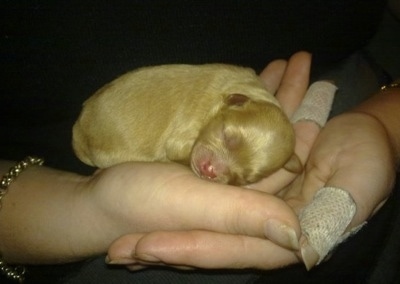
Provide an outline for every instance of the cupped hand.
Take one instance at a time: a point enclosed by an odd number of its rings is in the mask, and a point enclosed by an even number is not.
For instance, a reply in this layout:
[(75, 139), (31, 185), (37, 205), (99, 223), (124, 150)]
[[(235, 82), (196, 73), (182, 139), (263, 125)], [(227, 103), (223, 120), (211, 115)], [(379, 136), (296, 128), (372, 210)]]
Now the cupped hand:
[(284, 246), (293, 247), (288, 235), (287, 239), (276, 238), (268, 233), (269, 221), (278, 222), (292, 228), (290, 232), (295, 241), (300, 230), (294, 212), (280, 199), (270, 195), (237, 187), (219, 184), (198, 178), (189, 168), (177, 164), (165, 163), (127, 162), (97, 172), (89, 183), (88, 198), (92, 198), (93, 210), (98, 210), (99, 220), (105, 220), (102, 225), (107, 226), (105, 233), (120, 234), (133, 232), (146, 233), (155, 231), (204, 230), (235, 234), (240, 234), (263, 238), (269, 237)]
[(338, 227), (332, 231), (327, 231), (323, 233), (313, 229), (301, 238), (301, 255), (306, 265), (309, 269), (320, 262), (334, 245), (323, 249), (319, 244), (313, 243), (314, 238), (327, 237), (317, 234), (324, 234), (331, 235), (344, 233), (360, 225), (373, 215), (387, 199), (391, 191), (395, 178), (395, 161), (394, 154), (384, 127), (376, 118), (361, 112), (349, 112), (331, 119), (320, 133), (312, 149), (306, 167), (305, 172), (292, 183), (284, 195), (284, 199), (299, 213), (312, 201), (317, 191), (323, 188), (336, 188), (341, 189), (350, 194), (350, 203), (354, 202), (355, 208), (354, 217), (339, 207), (330, 207), (332, 213), (323, 216), (319, 215), (318, 226), (326, 228), (330, 226), (329, 222), (348, 218), (348, 223), (341, 228), (342, 232), (337, 232)]
[[(315, 210), (315, 204), (321, 205), (314, 198), (321, 189), (330, 188), (339, 189), (340, 195), (355, 207), (354, 215), (348, 216), (348, 223), (338, 232), (327, 231), (322, 238), (335, 234), (339, 236), (364, 222), (379, 209), (389, 195), (395, 178), (395, 159), (386, 129), (375, 117), (363, 112), (352, 111), (331, 119), (320, 133), (317, 125), (309, 122), (299, 122), (294, 125), (296, 134), (296, 152), (305, 165), (304, 173), (297, 176), (282, 170), (250, 187), (262, 192), (277, 193), (302, 217), (302, 212)], [(127, 264), (132, 270), (151, 265), (167, 265), (183, 268), (193, 267), (212, 268), (238, 268), (251, 267), (269, 269), (287, 265), (297, 261), (296, 254), (304, 261), (308, 269), (319, 263), (334, 245), (341, 240), (337, 239), (323, 249), (317, 248), (313, 241), (315, 233), (320, 234), (317, 227), (334, 228), (338, 227), (325, 224), (346, 217), (341, 211), (334, 213), (323, 212), (324, 218), (317, 218), (319, 223), (311, 225), (311, 229), (302, 223), (301, 247), (298, 253), (283, 248), (268, 240), (239, 234), (222, 234), (212, 231), (202, 231), (196, 230), (127, 235), (117, 240), (109, 249), (109, 260), (113, 263)], [(307, 71), (310, 56), (302, 52), (292, 57), (288, 65), (283, 61), (276, 61), (270, 64), (261, 75), (268, 89), (272, 92), (278, 88), (277, 96), (289, 117), (298, 106), (308, 82)], [(306, 72), (293, 74), (296, 67)], [(329, 201), (334, 204), (334, 200)]]
[[(185, 167), (176, 164), (140, 163), (124, 163), (98, 172), (91, 182), (89, 194), (94, 208), (88, 209), (101, 220), (101, 238), (108, 241), (118, 238), (123, 235), (130, 234), (116, 241), (109, 250), (109, 262), (116, 264), (135, 264), (139, 258), (141, 264), (151, 262), (200, 267), (214, 268), (244, 265), (257, 266), (260, 254), (271, 263), (282, 265), (289, 260), (293, 261), (297, 259), (291, 250), (298, 249), (298, 239), (300, 230), (297, 217), (289, 206), (279, 198), (265, 193), (227, 185), (223, 185), (200, 179)], [(280, 251), (284, 257), (272, 259), (268, 258), (271, 252)], [(279, 244), (277, 247), (267, 238)], [(248, 256), (246, 261), (242, 259), (244, 255)], [(238, 259), (244, 262), (239, 264)]]
[[(107, 261), (112, 264), (125, 264), (131, 269), (138, 269), (151, 265), (165, 265), (183, 268), (197, 267), (202, 268), (254, 268), (269, 269), (283, 266), (299, 261), (294, 251), (298, 248), (297, 238), (299, 231), (298, 219), (281, 199), (267, 193), (277, 193), (294, 179), (295, 175), (282, 170), (254, 187), (259, 190), (253, 190), (208, 183), (195, 177), (190, 173), (182, 169), (172, 168), (178, 166), (168, 166), (169, 173), (164, 175), (161, 169), (154, 173), (142, 174), (141, 186), (145, 187), (152, 192), (144, 194), (145, 198), (134, 197), (130, 202), (139, 206), (121, 218), (123, 224), (132, 216), (140, 216), (135, 230), (125, 231), (126, 235), (116, 240), (109, 248)], [(261, 77), (267, 89), (276, 95), (286, 113), (290, 117), (300, 104), (308, 86), (311, 57), (309, 53), (299, 52), (291, 57), (289, 61), (279, 60), (271, 62), (262, 73)], [(297, 145), (296, 151), (302, 161), (306, 161), (313, 141), (317, 135), (319, 128), (311, 122), (301, 122), (296, 124)], [(155, 189), (151, 182), (155, 179), (159, 182)], [(133, 187), (137, 181), (137, 177), (131, 181)], [(128, 169), (126, 176), (132, 171)], [(155, 165), (149, 166), (148, 171)]]
[[(260, 75), (267, 89), (276, 93), (276, 97), (280, 103), (287, 116), (291, 118), (301, 104), (305, 94), (309, 86), (309, 76), (311, 61), (311, 54), (304, 52), (297, 52), (290, 59), (287, 67), (282, 74), (279, 81), (278, 73), (279, 74), (277, 66), (284, 63), (278, 60), (270, 63)], [(301, 163), (305, 165), (314, 142), (320, 131), (320, 127), (312, 121), (299, 121), (293, 124), (296, 139), (295, 148), (295, 152), (300, 159)], [(248, 185), (247, 188), (258, 190), (273, 194), (278, 194), (283, 190), (296, 178), (296, 174), (289, 172), (284, 169), (281, 169), (271, 175), (254, 184)]]

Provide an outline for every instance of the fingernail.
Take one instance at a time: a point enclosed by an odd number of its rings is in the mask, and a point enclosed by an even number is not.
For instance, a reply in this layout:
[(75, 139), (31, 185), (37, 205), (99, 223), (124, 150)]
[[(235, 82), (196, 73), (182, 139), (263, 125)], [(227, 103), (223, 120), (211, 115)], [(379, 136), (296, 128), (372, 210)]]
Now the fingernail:
[(114, 265), (132, 265), (137, 264), (137, 261), (133, 259), (129, 258), (124, 258), (110, 259), (109, 256), (106, 256), (105, 261), (107, 264)]
[(148, 266), (144, 265), (136, 264), (134, 265), (129, 265), (128, 264), (127, 269), (133, 272), (141, 270), (148, 268)]
[(265, 229), (265, 234), (268, 239), (286, 248), (294, 250), (298, 250), (300, 246), (299, 245), (298, 238), (294, 229), (283, 223), (275, 219), (271, 219), (266, 222)]
[(146, 254), (139, 254), (141, 255), (136, 255), (135, 258), (136, 258), (140, 261), (142, 261), (150, 263), (161, 263), (162, 261), (158, 258), (152, 255)]
[(302, 241), (301, 250), (301, 254), (302, 258), (307, 270), (309, 270), (315, 266), (318, 262), (320, 257), (319, 255), (313, 247), (309, 245), (308, 241), (305, 239), (306, 240)]

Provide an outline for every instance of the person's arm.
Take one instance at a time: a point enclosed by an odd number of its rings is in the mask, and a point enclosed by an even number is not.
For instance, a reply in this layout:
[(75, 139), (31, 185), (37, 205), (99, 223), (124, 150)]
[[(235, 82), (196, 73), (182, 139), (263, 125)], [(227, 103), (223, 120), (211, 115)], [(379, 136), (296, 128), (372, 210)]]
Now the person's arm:
[[(87, 184), (90, 178), (67, 172), (55, 170), (44, 166), (31, 166), (23, 171), (8, 187), (8, 192), (2, 197), (2, 206), (0, 212), (0, 249), (3, 259), (11, 263), (52, 263), (67, 262), (77, 260), (100, 253), (104, 250), (106, 243), (101, 241), (92, 234), (96, 231), (96, 210), (87, 199)], [(16, 163), (8, 161), (0, 161), (0, 173), (5, 174)]]
[[(395, 153), (395, 159), (398, 164), (400, 161), (400, 114), (400, 85), (396, 85), (399, 87), (391, 88), (387, 88), (384, 90), (379, 92), (366, 101), (354, 108), (354, 111), (362, 112), (366, 114), (370, 115), (377, 119), (385, 128), (388, 135), (393, 149)], [(400, 79), (393, 82), (399, 84), (400, 84)]]

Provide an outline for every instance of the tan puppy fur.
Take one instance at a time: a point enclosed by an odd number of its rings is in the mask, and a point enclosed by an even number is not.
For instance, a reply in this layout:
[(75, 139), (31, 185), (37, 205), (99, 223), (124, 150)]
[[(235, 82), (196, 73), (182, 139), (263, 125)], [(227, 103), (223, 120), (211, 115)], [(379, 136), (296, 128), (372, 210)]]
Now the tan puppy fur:
[(221, 64), (208, 64), (204, 65), (166, 65), (142, 68), (128, 73), (107, 84), (86, 101), (79, 118), (73, 128), (73, 147), (76, 154), (84, 163), (102, 168), (126, 161), (172, 161), (191, 166), (194, 172), (201, 177), (223, 183), (242, 185), (255, 182), (282, 167), (294, 172), (299, 172), (302, 168), (299, 160), (293, 151), (295, 141), (293, 128), (274, 97), (265, 90), (262, 83), (253, 70), (241, 67)]

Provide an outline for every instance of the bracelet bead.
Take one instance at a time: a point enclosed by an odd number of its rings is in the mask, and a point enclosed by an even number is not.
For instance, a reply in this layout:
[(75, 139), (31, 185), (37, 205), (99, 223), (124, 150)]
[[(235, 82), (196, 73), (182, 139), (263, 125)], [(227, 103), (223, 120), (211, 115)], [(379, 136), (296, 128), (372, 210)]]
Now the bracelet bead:
[(380, 89), (382, 90), (380, 91), (385, 91), (392, 88), (400, 88), (400, 83), (392, 83), (391, 84), (383, 85)]

